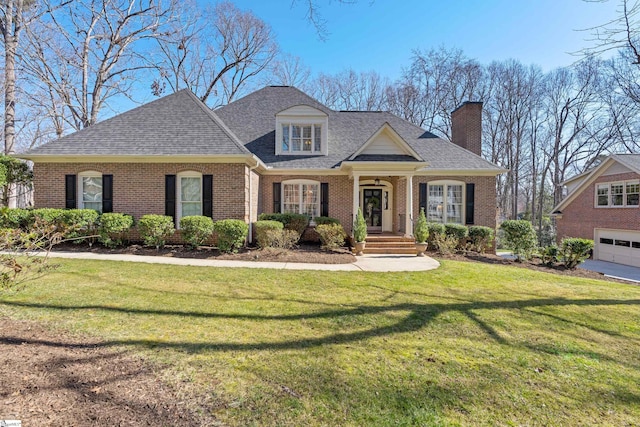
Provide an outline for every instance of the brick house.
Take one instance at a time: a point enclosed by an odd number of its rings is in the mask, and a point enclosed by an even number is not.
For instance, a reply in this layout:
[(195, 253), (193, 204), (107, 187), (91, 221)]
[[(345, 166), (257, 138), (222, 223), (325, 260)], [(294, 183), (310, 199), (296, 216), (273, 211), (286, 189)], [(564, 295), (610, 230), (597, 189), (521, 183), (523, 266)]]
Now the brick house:
[(594, 259), (640, 267), (640, 154), (615, 154), (610, 156), (596, 167), (585, 173), (576, 176), (564, 182), (568, 195), (553, 209), (559, 240), (565, 237), (580, 237), (594, 240)]
[(272, 86), (259, 90), (216, 110), (211, 110), (188, 90), (169, 95), (32, 150), (21, 157), (34, 161), (34, 199), (36, 207), (93, 208), (103, 212), (124, 212), (138, 217), (150, 213), (171, 215), (178, 221), (183, 215), (204, 214), (214, 219), (237, 218), (252, 224), (262, 212), (299, 212), (310, 217), (329, 216), (337, 218), (349, 232), (355, 213), (361, 206), (370, 231), (412, 235), (412, 223), (423, 206), (430, 221), (496, 226), (496, 201), (495, 176), (505, 171), (480, 157), (482, 103), (467, 102), (452, 113), (453, 144), (387, 112), (333, 111), (294, 87)]

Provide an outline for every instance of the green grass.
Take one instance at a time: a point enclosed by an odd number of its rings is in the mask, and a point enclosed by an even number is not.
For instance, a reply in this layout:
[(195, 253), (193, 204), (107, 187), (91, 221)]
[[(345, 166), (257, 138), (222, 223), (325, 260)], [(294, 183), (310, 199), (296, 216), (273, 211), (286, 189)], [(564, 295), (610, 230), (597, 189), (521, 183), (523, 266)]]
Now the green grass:
[(165, 366), (171, 377), (215, 403), (215, 414), (225, 423), (238, 426), (333, 425), (634, 425), (640, 418), (640, 287), (547, 274), (517, 268), (447, 261), (436, 271), (416, 273), (363, 273), (202, 268), (108, 262), (64, 260), (60, 269), (19, 292), (0, 296), (0, 315), (37, 320), (104, 339), (108, 345), (126, 346)]

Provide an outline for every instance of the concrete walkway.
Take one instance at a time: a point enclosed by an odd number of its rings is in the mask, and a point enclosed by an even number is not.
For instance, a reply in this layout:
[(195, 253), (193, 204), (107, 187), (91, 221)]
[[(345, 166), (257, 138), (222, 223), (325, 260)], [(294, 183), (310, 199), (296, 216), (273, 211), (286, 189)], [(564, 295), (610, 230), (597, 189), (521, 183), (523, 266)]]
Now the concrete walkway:
[(421, 257), (406, 255), (366, 255), (358, 257), (356, 263), (346, 264), (327, 264), (243, 261), (196, 259), (171, 257), (116, 254), (98, 254), (94, 253), (53, 251), (49, 256), (60, 258), (136, 262), (161, 264), (240, 268), (263, 268), (293, 270), (355, 271), (389, 272), (424, 271), (435, 269), (440, 266), (439, 262), (429, 257)]

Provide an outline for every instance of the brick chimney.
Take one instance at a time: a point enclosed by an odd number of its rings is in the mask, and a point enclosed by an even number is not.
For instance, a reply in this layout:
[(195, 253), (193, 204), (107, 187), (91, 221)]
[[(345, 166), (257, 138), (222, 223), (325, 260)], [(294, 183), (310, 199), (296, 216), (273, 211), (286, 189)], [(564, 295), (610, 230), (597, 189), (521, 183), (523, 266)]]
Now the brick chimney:
[(482, 119), (482, 102), (465, 102), (451, 113), (452, 127), (452, 142), (478, 155), (481, 155)]

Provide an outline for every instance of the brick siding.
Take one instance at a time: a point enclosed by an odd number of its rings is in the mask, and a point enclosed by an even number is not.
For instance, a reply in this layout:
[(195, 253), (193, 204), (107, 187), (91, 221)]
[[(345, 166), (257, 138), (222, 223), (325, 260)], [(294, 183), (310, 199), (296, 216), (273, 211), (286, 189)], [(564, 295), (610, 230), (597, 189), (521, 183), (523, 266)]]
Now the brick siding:
[(600, 183), (607, 183), (638, 179), (639, 175), (633, 172), (621, 174), (602, 176), (598, 177), (595, 182), (586, 187), (562, 212), (562, 218), (556, 219), (558, 241), (565, 237), (576, 237), (594, 239), (594, 228), (602, 228), (636, 230), (640, 230), (640, 208), (636, 207), (595, 208), (595, 193), (596, 185)]

